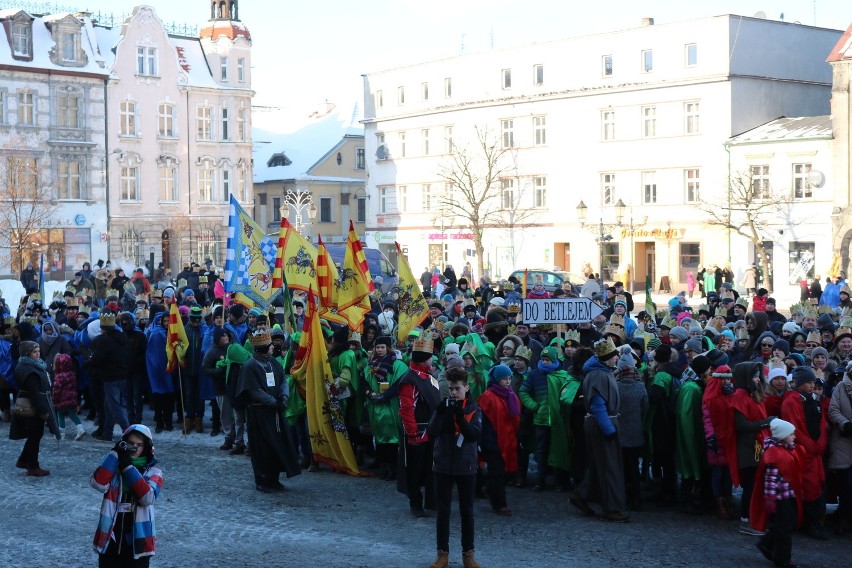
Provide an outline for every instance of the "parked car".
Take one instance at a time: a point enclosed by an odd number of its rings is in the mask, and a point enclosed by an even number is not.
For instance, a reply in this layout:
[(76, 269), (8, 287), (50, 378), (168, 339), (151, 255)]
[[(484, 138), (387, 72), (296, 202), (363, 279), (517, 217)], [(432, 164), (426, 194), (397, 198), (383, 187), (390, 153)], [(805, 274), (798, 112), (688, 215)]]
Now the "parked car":
[[(380, 275), (383, 279), (382, 288), (383, 295), (389, 295), (392, 290), (398, 286), (398, 276), (396, 270), (388, 259), (379, 249), (369, 248), (363, 248), (368, 267), (373, 278)], [(338, 266), (342, 266), (345, 257), (346, 245), (338, 245), (328, 244), (326, 247), (332, 259)]]
[[(562, 287), (564, 282), (569, 282), (575, 294), (579, 294), (580, 288), (584, 280), (577, 275), (566, 271), (556, 271), (540, 269), (527, 269), (527, 290), (532, 289), (536, 277), (540, 276), (543, 281), (545, 289), (550, 293)], [(516, 277), (518, 281), (522, 281), (525, 270), (516, 270), (509, 275)]]

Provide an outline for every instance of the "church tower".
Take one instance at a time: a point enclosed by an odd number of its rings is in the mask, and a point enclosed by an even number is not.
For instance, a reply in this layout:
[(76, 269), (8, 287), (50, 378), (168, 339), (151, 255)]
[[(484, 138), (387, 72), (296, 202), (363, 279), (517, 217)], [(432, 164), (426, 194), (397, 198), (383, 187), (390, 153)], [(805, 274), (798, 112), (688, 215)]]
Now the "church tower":
[(216, 81), (223, 85), (233, 87), (250, 89), (250, 61), (251, 37), (249, 30), (239, 19), (239, 0), (210, 0), (210, 18), (202, 28), (199, 35), (210, 68)]

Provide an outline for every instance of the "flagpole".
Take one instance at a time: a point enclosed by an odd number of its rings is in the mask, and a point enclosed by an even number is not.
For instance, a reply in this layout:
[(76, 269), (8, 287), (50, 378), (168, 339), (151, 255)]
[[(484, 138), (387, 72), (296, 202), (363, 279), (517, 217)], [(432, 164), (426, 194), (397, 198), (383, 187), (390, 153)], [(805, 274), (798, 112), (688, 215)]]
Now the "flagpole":
[(180, 362), (178, 361), (177, 367), (179, 383), (179, 389), (181, 404), (181, 408), (184, 415), (181, 417), (183, 426), (182, 433), (184, 436), (188, 435), (187, 424), (188, 420), (186, 416), (186, 411), (183, 393), (182, 382), (182, 376)]

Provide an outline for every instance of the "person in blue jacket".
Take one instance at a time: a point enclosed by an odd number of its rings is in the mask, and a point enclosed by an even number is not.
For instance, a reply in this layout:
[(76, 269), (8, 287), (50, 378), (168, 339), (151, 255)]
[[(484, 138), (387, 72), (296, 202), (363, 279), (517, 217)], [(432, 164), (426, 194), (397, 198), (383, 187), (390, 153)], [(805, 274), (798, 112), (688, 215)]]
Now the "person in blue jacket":
[(168, 312), (160, 312), (154, 318), (149, 328), (150, 332), (146, 352), (146, 364), (155, 410), (155, 432), (173, 431), (174, 395), (174, 386), (170, 372), (166, 372), (167, 362), (166, 350), (168, 317)]

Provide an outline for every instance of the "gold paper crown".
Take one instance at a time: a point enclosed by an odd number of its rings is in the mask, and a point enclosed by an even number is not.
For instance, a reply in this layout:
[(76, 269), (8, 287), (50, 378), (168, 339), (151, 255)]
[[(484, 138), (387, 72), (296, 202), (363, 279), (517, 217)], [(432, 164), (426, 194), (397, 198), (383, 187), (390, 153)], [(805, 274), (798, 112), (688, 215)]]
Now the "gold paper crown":
[(428, 353), (433, 353), (433, 348), (434, 346), (431, 337), (425, 337), (421, 336), (413, 342), (412, 346), (412, 350), (417, 352)]
[(667, 309), (658, 309), (655, 314), (656, 318), (661, 320), (665, 318), (669, 315), (669, 313)]
[(101, 327), (115, 327), (116, 323), (116, 318), (115, 314), (109, 313), (102, 313), (99, 317)]
[(521, 309), (521, 307), (520, 303), (514, 302), (507, 304), (506, 307), (507, 311), (511, 314), (516, 314), (520, 313)]
[(268, 345), (272, 344), (271, 335), (269, 330), (258, 330), (253, 334), (251, 335), (250, 340), (251, 345), (256, 347)]
[(465, 307), (472, 306), (476, 307), (476, 301), (472, 298), (466, 298), (463, 303), (463, 308)]
[(15, 318), (11, 316), (6, 316), (4, 319), (4, 324), (7, 326), (14, 326), (15, 324)]
[(728, 313), (727, 309), (721, 307), (717, 307), (714, 313), (714, 317), (720, 317), (727, 318), (728, 314)]
[(178, 280), (178, 288), (185, 288), (187, 285), (187, 280), (182, 278)]
[(831, 306), (827, 305), (819, 305), (817, 309), (820, 315), (825, 314), (831, 314), (833, 313), (833, 309)]
[(603, 335), (612, 334), (618, 337), (622, 343), (626, 340), (626, 336), (624, 324), (624, 317), (616, 314), (613, 314), (604, 329)]
[(849, 286), (845, 285), (840, 288), (839, 293), (844, 293), (850, 296), (852, 296), (852, 290), (850, 290)]
[(610, 337), (607, 337), (597, 341), (593, 345), (594, 354), (600, 360), (604, 360), (608, 359), (613, 355), (617, 353), (617, 349)]
[(65, 299), (66, 309), (71, 308), (76, 308), (78, 307), (78, 303), (75, 297), (71, 297), (66, 300)]
[(513, 291), (515, 288), (513, 283), (508, 281), (504, 281), (506, 282), (503, 282), (502, 289), (505, 291)]
[(625, 326), (625, 319), (624, 315), (612, 314), (608, 323), (619, 326), (619, 327), (624, 328)]
[(815, 305), (807, 305), (809, 306), (804, 306), (802, 312), (805, 317), (817, 317), (819, 312), (818, 311), (818, 307)]
[(163, 294), (162, 290), (158, 289), (156, 289), (151, 292), (151, 297), (154, 298), (162, 298)]
[(533, 355), (532, 350), (528, 347), (521, 345), (516, 349), (515, 353), (515, 357), (519, 357), (524, 359), (528, 362), (531, 361)]
[(627, 305), (626, 296), (622, 294), (619, 294), (615, 296), (613, 305), (620, 304), (624, 305), (626, 307)]
[(38, 293), (33, 293), (28, 295), (28, 301), (41, 301), (42, 299), (40, 294)]
[(702, 312), (703, 311), (708, 313), (709, 314), (710, 313), (710, 309), (708, 305), (706, 304), (702, 304), (698, 306), (698, 312)]
[(580, 344), (580, 335), (579, 331), (575, 330), (568, 330), (565, 334), (564, 338), (566, 342), (573, 342), (576, 344)]
[(852, 335), (852, 318), (846, 317), (841, 319), (839, 326), (835, 333), (835, 339), (838, 340), (841, 336), (846, 335)]
[(725, 290), (721, 292), (720, 297), (720, 301), (727, 299), (729, 299), (734, 300), (734, 296), (732, 291), (730, 290)]
[(749, 302), (747, 298), (740, 296), (736, 301), (735, 305), (738, 305), (742, 307), (746, 310), (747, 310), (749, 306)]
[(804, 313), (804, 308), (803, 304), (801, 302), (791, 305), (790, 309), (791, 315), (802, 314)]
[(817, 343), (822, 345), (822, 339), (821, 335), (819, 331), (814, 330), (808, 333), (806, 339), (806, 343)]
[(807, 305), (816, 306), (818, 303), (818, 299), (816, 298), (810, 297), (812, 298), (808, 298), (806, 303), (804, 304)]
[(677, 322), (669, 316), (667, 314), (664, 319), (660, 322), (659, 326), (662, 327), (666, 327), (670, 329), (677, 327)]
[(208, 283), (208, 279), (206, 275), (203, 275), (199, 277), (199, 284), (206, 283)]
[(359, 344), (361, 343), (361, 339), (362, 337), (360, 333), (356, 331), (350, 331), (349, 336), (349, 342), (356, 342)]
[(149, 311), (144, 309), (137, 309), (135, 312), (135, 316), (137, 320), (142, 319), (148, 320), (149, 318)]
[(750, 337), (747, 329), (743, 327), (743, 328), (738, 329), (736, 335), (737, 340), (748, 340), (752, 339)]

